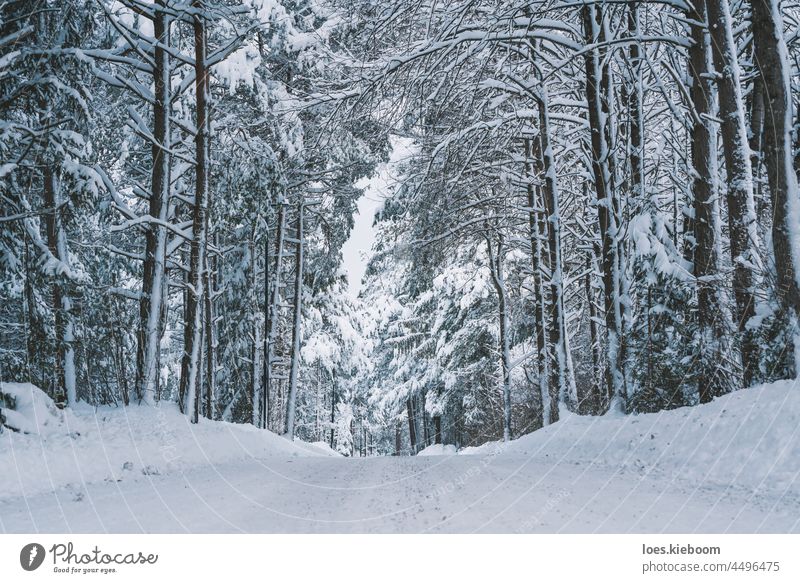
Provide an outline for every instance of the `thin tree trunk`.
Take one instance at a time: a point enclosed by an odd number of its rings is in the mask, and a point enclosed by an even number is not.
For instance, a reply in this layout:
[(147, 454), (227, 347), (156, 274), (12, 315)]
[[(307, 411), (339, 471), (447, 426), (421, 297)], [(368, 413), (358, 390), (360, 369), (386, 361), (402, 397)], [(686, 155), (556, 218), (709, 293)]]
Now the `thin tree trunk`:
[[(42, 339), (43, 335), (38, 333), (40, 328), (36, 311), (36, 304), (31, 275), (33, 271), (31, 263), (31, 255), (27, 236), (24, 243), (24, 262), (25, 272), (23, 292), (24, 296), (23, 309), (23, 327), (26, 341), (25, 364), (26, 377), (29, 383), (40, 384), (40, 379), (34, 376), (37, 350), (37, 339)], [(51, 397), (56, 399), (57, 395), (51, 393)]]
[(534, 185), (532, 181), (541, 171), (540, 143), (537, 137), (535, 151), (528, 137), (524, 141), (525, 171), (527, 179), (526, 189), (529, 223), (529, 229), (531, 249), (531, 261), (533, 285), (534, 315), (536, 329), (535, 336), (537, 351), (537, 358), (538, 380), (537, 386), (543, 408), (543, 421), (549, 424), (549, 399), (548, 382), (549, 376), (548, 349), (545, 331), (547, 327), (546, 322), (546, 312), (544, 308), (545, 296), (542, 278), (543, 261), (542, 242), (544, 228), (539, 214), (542, 210), (538, 207), (540, 198), (537, 194), (538, 189)]
[(588, 304), (589, 324), (589, 334), (592, 368), (592, 380), (590, 406), (592, 414), (600, 414), (604, 406), (605, 401), (602, 389), (602, 356), (599, 323), (600, 316), (595, 301), (595, 294), (593, 288), (592, 279), (597, 271), (595, 264), (596, 252), (587, 251), (585, 285), (585, 292)]
[(159, 41), (154, 50), (154, 73), (153, 136), (152, 153), (153, 163), (149, 211), (149, 215), (159, 220), (161, 224), (151, 224), (147, 226), (142, 294), (140, 305), (140, 326), (137, 349), (137, 397), (140, 402), (153, 404), (157, 397), (157, 390), (162, 317), (166, 306), (162, 305), (165, 286), (165, 273), (167, 230), (163, 225), (167, 221), (170, 203), (170, 123), (169, 119), (171, 96), (170, 86), (171, 74), (169, 53), (164, 47), (170, 44), (171, 19), (166, 10), (166, 0), (155, 0), (154, 34)]
[[(277, 336), (281, 294), (282, 258), (283, 260), (286, 223), (285, 203), (279, 202), (275, 240), (276, 248), (274, 273), (272, 277), (270, 306), (268, 311), (266, 323), (266, 350), (264, 356), (266, 373), (264, 379), (264, 392), (268, 403), (271, 397), (272, 389), (272, 367), (274, 359), (273, 355)], [(278, 411), (282, 411), (281, 402), (277, 406)], [(269, 418), (267, 418), (265, 427), (269, 427)]]
[(394, 456), (400, 456), (402, 451), (402, 426), (401, 421), (398, 417), (395, 424), (395, 449)]
[(758, 218), (769, 217), (770, 205), (762, 192), (760, 176), (763, 166), (763, 150), (765, 103), (763, 80), (757, 68), (747, 105), (750, 115), (749, 136), (748, 140), (750, 149), (751, 165), (753, 176), (754, 199)]
[(429, 417), (425, 407), (426, 399), (426, 390), (423, 390), (420, 397), (421, 401), (421, 415), (422, 425), (424, 440), (424, 445), (427, 446), (431, 444), (431, 438), (429, 424)]
[(216, 390), (216, 355), (217, 343), (215, 317), (214, 302), (214, 288), (213, 284), (216, 262), (215, 260), (206, 271), (204, 275), (205, 285), (205, 320), (206, 358), (206, 380), (205, 403), (204, 409), (206, 418), (210, 419), (214, 419), (214, 402)]
[(414, 408), (411, 397), (409, 397), (406, 402), (408, 419), (409, 429), (410, 442), (411, 454), (413, 455), (417, 453), (417, 443), (416, 436)]
[[(509, 320), (507, 308), (507, 296), (502, 265), (502, 258), (503, 254), (502, 241), (498, 242), (496, 251), (493, 247), (491, 240), (487, 235), (486, 240), (492, 281), (498, 296), (498, 308), (499, 324), (502, 379), (503, 411), (503, 440), (507, 442), (511, 440), (511, 391), (510, 376), (511, 372)], [(558, 400), (556, 398), (555, 403), (557, 419)]]
[(331, 395), (330, 424), (331, 422), (330, 439), (330, 446), (333, 450), (334, 446), (335, 422), (336, 393), (336, 372), (334, 371), (332, 376)]
[(250, 240), (248, 244), (249, 256), (249, 276), (250, 280), (249, 293), (249, 302), (250, 308), (249, 313), (251, 330), (250, 331), (250, 363), (248, 392), (250, 404), (250, 423), (259, 428), (262, 406), (259, 373), (261, 369), (259, 361), (259, 351), (261, 347), (260, 327), (257, 316), (257, 278), (256, 245), (255, 241), (257, 228), (255, 223), (252, 228)]
[(302, 309), (303, 275), (304, 251), (304, 205), (302, 201), (298, 206), (298, 213), (296, 227), (296, 235), (295, 276), (293, 316), (292, 345), (289, 381), (289, 389), (287, 403), (287, 435), (289, 439), (294, 439), (297, 390), (300, 360)]
[(561, 249), (559, 191), (557, 181), (557, 172), (550, 139), (549, 102), (546, 85), (542, 84), (539, 91), (539, 124), (543, 177), (543, 197), (547, 227), (548, 248), (550, 273), (550, 344), (554, 353), (554, 361), (550, 371), (551, 378), (549, 383), (550, 403), (550, 424), (559, 420), (559, 403), (566, 401), (568, 390), (570, 398), (574, 399), (576, 391), (574, 378), (568, 365), (569, 355), (566, 337), (566, 319), (564, 307), (563, 268)]
[[(196, 13), (193, 17), (195, 56), (196, 130), (195, 141), (195, 197), (193, 209), (192, 239), (190, 249), (190, 261), (184, 320), (184, 351), (181, 370), (180, 391), (184, 411), (194, 424), (198, 422), (200, 401), (199, 366), (201, 348), (202, 324), (201, 319), (204, 296), (203, 274), (207, 244), (207, 213), (208, 191), (207, 144), (209, 123), (206, 87), (206, 43), (205, 22), (202, 16)], [(193, 0), (193, 6), (198, 10), (203, 7), (201, 0)]]
[[(56, 350), (56, 364), (55, 369), (57, 403), (61, 405), (74, 406), (77, 400), (76, 391), (76, 375), (74, 345), (74, 327), (71, 310), (71, 300), (67, 288), (65, 274), (55, 274), (53, 286), (53, 310), (55, 318)], [(53, 169), (49, 167), (44, 171), (44, 206), (50, 210), (46, 216), (47, 244), (52, 254), (63, 264), (69, 267), (70, 263), (66, 234), (61, 217), (60, 183)]]
[[(644, 133), (644, 118), (642, 106), (643, 97), (642, 76), (642, 59), (640, 53), (640, 47), (638, 42), (631, 42), (628, 51), (628, 58), (631, 71), (631, 79), (630, 86), (627, 91), (627, 99), (629, 130), (629, 147), (630, 179), (633, 196), (637, 201), (642, 202), (645, 196), (643, 139)], [(634, 0), (628, 3), (628, 36), (633, 39), (638, 39), (641, 33), (640, 28), (638, 2)]]
[[(261, 399), (263, 404), (261, 417), (258, 427), (269, 429), (270, 401), (269, 385), (270, 365), (270, 302), (269, 293), (270, 287), (269, 283), (270, 277), (269, 236), (267, 227), (264, 238), (264, 253), (263, 304), (264, 330), (262, 358), (262, 385), (261, 389), (262, 395)], [(265, 218), (265, 226), (267, 222)]]
[(423, 419), (425, 414), (424, 399), (422, 393), (418, 392), (414, 397), (415, 423), (415, 433), (417, 440), (417, 445), (418, 451), (421, 451), (427, 444), (425, 440), (424, 425)]

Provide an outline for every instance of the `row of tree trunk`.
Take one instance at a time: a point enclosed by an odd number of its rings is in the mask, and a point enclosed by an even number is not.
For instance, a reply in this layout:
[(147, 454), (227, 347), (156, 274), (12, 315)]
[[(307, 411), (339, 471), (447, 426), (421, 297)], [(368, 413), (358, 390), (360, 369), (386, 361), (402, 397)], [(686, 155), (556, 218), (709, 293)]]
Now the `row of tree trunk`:
[[(219, 253), (211, 243), (213, 226), (209, 160), (211, 139), (208, 27), (213, 14), (202, 0), (193, 0), (190, 16), (194, 43), (193, 63), (195, 108), (194, 147), (194, 196), (191, 201), (191, 230), (183, 233), (170, 223), (173, 155), (172, 148), (172, 104), (175, 98), (171, 83), (173, 72), (171, 41), (175, 18), (166, 0), (156, 0), (150, 12), (141, 14), (152, 19), (156, 42), (151, 43), (153, 88), (151, 145), (152, 149), (152, 171), (147, 214), (144, 218), (145, 244), (139, 312), (135, 393), (139, 402), (151, 404), (160, 398), (160, 345), (165, 327), (172, 255), (188, 241), (188, 262), (184, 275), (183, 347), (178, 399), (181, 409), (195, 423), (201, 415), (215, 417), (215, 379), (217, 371), (217, 335), (214, 303), (218, 281)], [(264, 327), (254, 318), (251, 382), (249, 393), (253, 424), (259, 427), (269, 427), (272, 386), (276, 380), (282, 380), (277, 372), (288, 361), (288, 388), (284, 414), (285, 426), (278, 429), (293, 438), (300, 360), (304, 248), (303, 204), (298, 207), (294, 234), (288, 233), (286, 203), (279, 194), (277, 198), (277, 224), (274, 236), (275, 254), (271, 261), (270, 238), (266, 237), (264, 247)], [(292, 302), (292, 341), (288, 358), (277, 358), (276, 351), (281, 315), (288, 295)], [(293, 294), (285, 294), (286, 246), (292, 244), (295, 249), (292, 265), (294, 272)], [(53, 223), (53, 248), (57, 251), (58, 225)], [(255, 255), (253, 248), (253, 287), (255, 291)], [(65, 302), (59, 288), (58, 302)]]

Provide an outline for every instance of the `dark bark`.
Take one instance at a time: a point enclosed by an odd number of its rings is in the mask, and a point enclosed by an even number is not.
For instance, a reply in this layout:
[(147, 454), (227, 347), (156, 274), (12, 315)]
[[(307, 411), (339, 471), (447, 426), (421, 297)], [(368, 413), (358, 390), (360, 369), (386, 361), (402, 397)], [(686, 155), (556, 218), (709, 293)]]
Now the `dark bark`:
[[(643, 148), (644, 118), (642, 108), (642, 59), (638, 42), (633, 42), (629, 45), (628, 54), (629, 66), (631, 70), (630, 86), (627, 91), (627, 101), (629, 128), (629, 149), (630, 177), (631, 189), (634, 197), (642, 203), (645, 192), (643, 161)], [(638, 4), (635, 0), (628, 4), (628, 36), (635, 39), (639, 37), (640, 33)]]
[(330, 440), (330, 446), (333, 450), (334, 446), (334, 433), (335, 431), (334, 426), (335, 418), (336, 396), (336, 373), (334, 370), (333, 375), (331, 389), (331, 398), (330, 421), (331, 425)]
[(206, 354), (206, 384), (204, 410), (205, 418), (214, 419), (214, 404), (216, 389), (217, 337), (214, 297), (215, 293), (215, 277), (217, 273), (217, 257), (212, 258), (207, 255), (206, 259), (210, 264), (204, 275), (205, 295), (205, 326)]
[[(719, 276), (717, 250), (717, 200), (716, 183), (717, 167), (715, 162), (716, 150), (716, 130), (710, 118), (713, 114), (713, 90), (710, 79), (709, 45), (705, 27), (697, 25), (691, 27), (692, 45), (689, 49), (689, 76), (691, 80), (690, 97), (694, 111), (693, 122), (690, 132), (692, 172), (693, 177), (691, 187), (694, 218), (689, 224), (693, 241), (688, 246), (690, 259), (693, 263), (693, 274), (696, 279), (698, 304), (697, 321), (699, 333), (698, 360), (699, 369), (698, 388), (701, 400), (708, 401), (722, 390), (717, 369), (722, 360), (719, 353), (724, 332), (721, 322), (720, 301), (717, 282), (713, 279)], [(696, 8), (687, 12), (687, 19), (693, 22), (705, 22), (704, 4), (698, 3)]]
[(600, 414), (604, 409), (606, 400), (601, 385), (601, 380), (603, 371), (600, 333), (599, 324), (600, 315), (595, 302), (595, 295), (592, 281), (596, 272), (596, 254), (593, 250), (586, 255), (586, 272), (584, 285), (588, 308), (588, 315), (589, 337), (592, 369), (590, 393), (588, 399), (589, 409), (588, 414)]
[[(272, 383), (273, 379), (272, 370), (276, 337), (278, 329), (279, 305), (281, 298), (281, 292), (282, 260), (284, 252), (284, 246), (286, 223), (286, 217), (285, 204), (278, 202), (278, 212), (275, 238), (275, 248), (274, 269), (272, 273), (271, 280), (267, 285), (271, 286), (269, 306), (266, 319), (265, 342), (266, 350), (264, 356), (266, 363), (263, 392), (269, 405), (265, 408), (271, 412), (271, 405)], [(280, 397), (276, 409), (281, 412)], [(265, 427), (269, 425), (269, 417), (267, 417)]]
[(769, 185), (773, 213), (772, 238), (777, 301), (780, 312), (778, 316), (787, 328), (783, 377), (792, 378), (796, 375), (794, 356), (794, 346), (797, 321), (800, 316), (800, 294), (796, 274), (798, 267), (792, 247), (792, 229), (797, 229), (798, 211), (800, 204), (798, 200), (796, 168), (792, 164), (792, 147), (791, 136), (793, 116), (789, 65), (786, 59), (787, 51), (783, 37), (783, 25), (781, 15), (770, 1), (751, 1), (753, 20), (754, 55), (764, 94), (763, 158)]
[[(606, 331), (606, 348), (608, 364), (605, 381), (608, 398), (618, 397), (624, 399), (624, 381), (622, 355), (622, 326), (619, 283), (620, 251), (617, 239), (619, 224), (619, 202), (615, 191), (613, 146), (610, 116), (610, 76), (604, 48), (594, 48), (585, 53), (586, 88), (591, 139), (591, 161), (597, 200), (599, 232), (601, 241), (601, 263), (603, 285)], [(583, 22), (586, 44), (605, 43), (604, 22), (601, 6), (585, 5), (582, 9)]]
[[(528, 181), (526, 186), (531, 252), (535, 330), (535, 338), (537, 350), (537, 360), (538, 378), (537, 389), (542, 394), (546, 390), (546, 380), (548, 376), (548, 353), (545, 332), (546, 328), (544, 304), (544, 289), (542, 283), (542, 231), (543, 227), (540, 217), (538, 189), (532, 182), (540, 171), (538, 151), (539, 143), (536, 139), (536, 152), (532, 146), (530, 138), (524, 139), (525, 171)], [(539, 398), (543, 402), (544, 394)]]
[(298, 205), (298, 213), (296, 221), (295, 281), (294, 286), (293, 311), (292, 342), (286, 419), (287, 435), (290, 439), (294, 439), (297, 389), (300, 361), (302, 305), (304, 254), (304, 206), (302, 202)]
[(771, 206), (763, 191), (761, 176), (763, 165), (764, 112), (765, 105), (763, 83), (762, 78), (756, 73), (751, 90), (748, 96), (749, 126), (749, 145), (751, 153), (750, 157), (754, 183), (753, 185), (757, 216), (767, 218), (770, 214)]
[[(54, 316), (56, 342), (53, 398), (57, 406), (64, 407), (67, 403), (65, 371), (65, 348), (63, 340), (65, 324), (65, 316), (63, 308), (63, 298), (66, 291), (62, 276), (55, 275), (52, 287), (52, 309)], [(43, 181), (44, 204), (48, 211), (45, 215), (47, 242), (48, 248), (55, 258), (59, 258), (58, 240), (60, 227), (60, 214), (56, 193), (58, 189), (57, 178), (52, 168), (48, 166), (44, 171)]]
[[(754, 280), (752, 264), (758, 260), (755, 242), (754, 205), (752, 187), (752, 176), (744, 118), (744, 114), (736, 46), (732, 37), (732, 21), (729, 11), (728, 0), (706, 0), (706, 5), (718, 91), (720, 124), (727, 178), (726, 198), (728, 209), (728, 224), (731, 254), (734, 266), (733, 285), (736, 308), (736, 322), (740, 338), (744, 386), (750, 386), (753, 382), (758, 364), (758, 348), (752, 331), (745, 326), (755, 313)], [(706, 402), (715, 396), (707, 391), (701, 391), (701, 401)]]
[[(180, 395), (184, 410), (194, 424), (198, 421), (201, 401), (200, 396), (199, 370), (200, 362), (202, 326), (201, 320), (204, 291), (203, 271), (205, 267), (205, 257), (207, 242), (207, 209), (208, 177), (207, 143), (209, 125), (207, 95), (206, 41), (205, 20), (200, 14), (193, 14), (193, 23), (195, 58), (196, 131), (195, 138), (195, 196), (193, 208), (192, 237), (190, 246), (189, 283), (184, 316), (184, 351), (182, 361), (180, 384)], [(203, 7), (200, 0), (193, 0), (193, 6), (198, 10)]]
[[(155, 400), (157, 391), (160, 336), (166, 307), (162, 305), (165, 282), (165, 265), (166, 229), (162, 225), (150, 224), (146, 226), (146, 235), (142, 293), (140, 303), (140, 326), (138, 336), (136, 385), (137, 397), (140, 402)], [(171, 76), (169, 53), (164, 47), (170, 44), (171, 17), (166, 13), (166, 0), (156, 0), (154, 7), (154, 36), (161, 40), (154, 48), (154, 68), (153, 73), (154, 87), (151, 189), (149, 203), (149, 216), (166, 222), (169, 209), (170, 122), (169, 118), (171, 93), (169, 80)]]
[(395, 426), (395, 447), (394, 456), (400, 456), (402, 451), (402, 424), (400, 419), (397, 419)]
[(508, 441), (512, 438), (511, 425), (511, 395), (510, 376), (511, 372), (510, 353), (509, 322), (506, 291), (504, 279), (502, 262), (503, 256), (503, 245), (502, 237), (495, 247), (492, 243), (491, 238), (487, 235), (486, 240), (492, 280), (498, 299), (499, 341), (499, 349), (501, 357), (502, 388), (503, 404), (503, 435), (504, 441)]
[(417, 453), (417, 449), (416, 428), (415, 429), (416, 422), (414, 412), (414, 407), (412, 401), (413, 397), (409, 397), (406, 402), (409, 428), (410, 446), (412, 455)]
[[(269, 386), (270, 364), (270, 339), (269, 335), (270, 317), (270, 296), (269, 292), (270, 288), (270, 262), (269, 245), (270, 241), (268, 231), (264, 237), (264, 267), (263, 290), (263, 302), (264, 332), (262, 354), (262, 378), (261, 395), (262, 411), (258, 426), (262, 428), (268, 428), (270, 411), (271, 406)], [(331, 442), (333, 438), (331, 435)]]

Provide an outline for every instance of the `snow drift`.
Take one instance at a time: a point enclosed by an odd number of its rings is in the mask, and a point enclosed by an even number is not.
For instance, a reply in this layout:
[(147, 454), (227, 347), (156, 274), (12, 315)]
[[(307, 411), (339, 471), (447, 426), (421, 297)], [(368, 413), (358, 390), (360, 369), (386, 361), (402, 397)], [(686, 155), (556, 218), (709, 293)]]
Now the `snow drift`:
[(433, 444), (420, 451), (417, 456), (423, 456), (451, 455), (457, 453), (456, 446), (449, 444)]
[(769, 490), (779, 493), (800, 492), (800, 385), (794, 380), (773, 383), (731, 393), (707, 404), (650, 414), (628, 415), (610, 414), (604, 417), (585, 417), (569, 414), (557, 423), (508, 443), (496, 442), (462, 450), (460, 454), (515, 454), (550, 459), (555, 463), (595, 464), (620, 470), (660, 474), (670, 479), (690, 481), (698, 485), (721, 485), (752, 490)]
[(161, 402), (158, 406), (103, 407), (95, 408), (81, 403), (72, 410), (59, 410), (44, 392), (30, 384), (1, 383), (2, 411), (6, 426), (0, 438), (0, 497), (32, 495), (71, 485), (80, 485), (93, 482), (145, 479), (149, 476), (182, 471), (237, 460), (306, 456), (338, 456), (324, 444), (310, 444), (297, 440), (291, 442), (273, 433), (250, 426), (201, 419), (199, 424), (193, 426), (174, 403)]
[(61, 410), (57, 408), (53, 400), (42, 391), (30, 383), (0, 383), (0, 406), (2, 418), (2, 424), (13, 431), (44, 436), (67, 432), (69, 424), (77, 425), (71, 410)]

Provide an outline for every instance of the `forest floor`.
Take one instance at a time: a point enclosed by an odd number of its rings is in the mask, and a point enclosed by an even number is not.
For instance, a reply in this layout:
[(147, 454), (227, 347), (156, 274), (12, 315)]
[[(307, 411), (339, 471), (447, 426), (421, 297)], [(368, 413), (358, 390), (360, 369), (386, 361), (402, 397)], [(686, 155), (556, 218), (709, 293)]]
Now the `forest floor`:
[[(54, 421), (35, 397), (27, 414), (37, 420), (39, 434), (4, 431), (0, 439), (0, 531), (23, 533), (44, 532), (273, 532), (286, 533), (457, 532), (600, 532), (707, 533), (800, 532), (800, 391), (791, 381), (735, 392), (705, 405), (646, 415), (590, 417), (565, 415), (562, 421), (508, 443), (492, 443), (453, 454), (453, 448), (432, 447), (422, 456), (343, 458), (322, 444), (293, 443), (252, 426), (206, 421), (191, 426), (175, 407), (79, 408)], [(42, 395), (20, 384), (13, 389), (26, 394)]]

